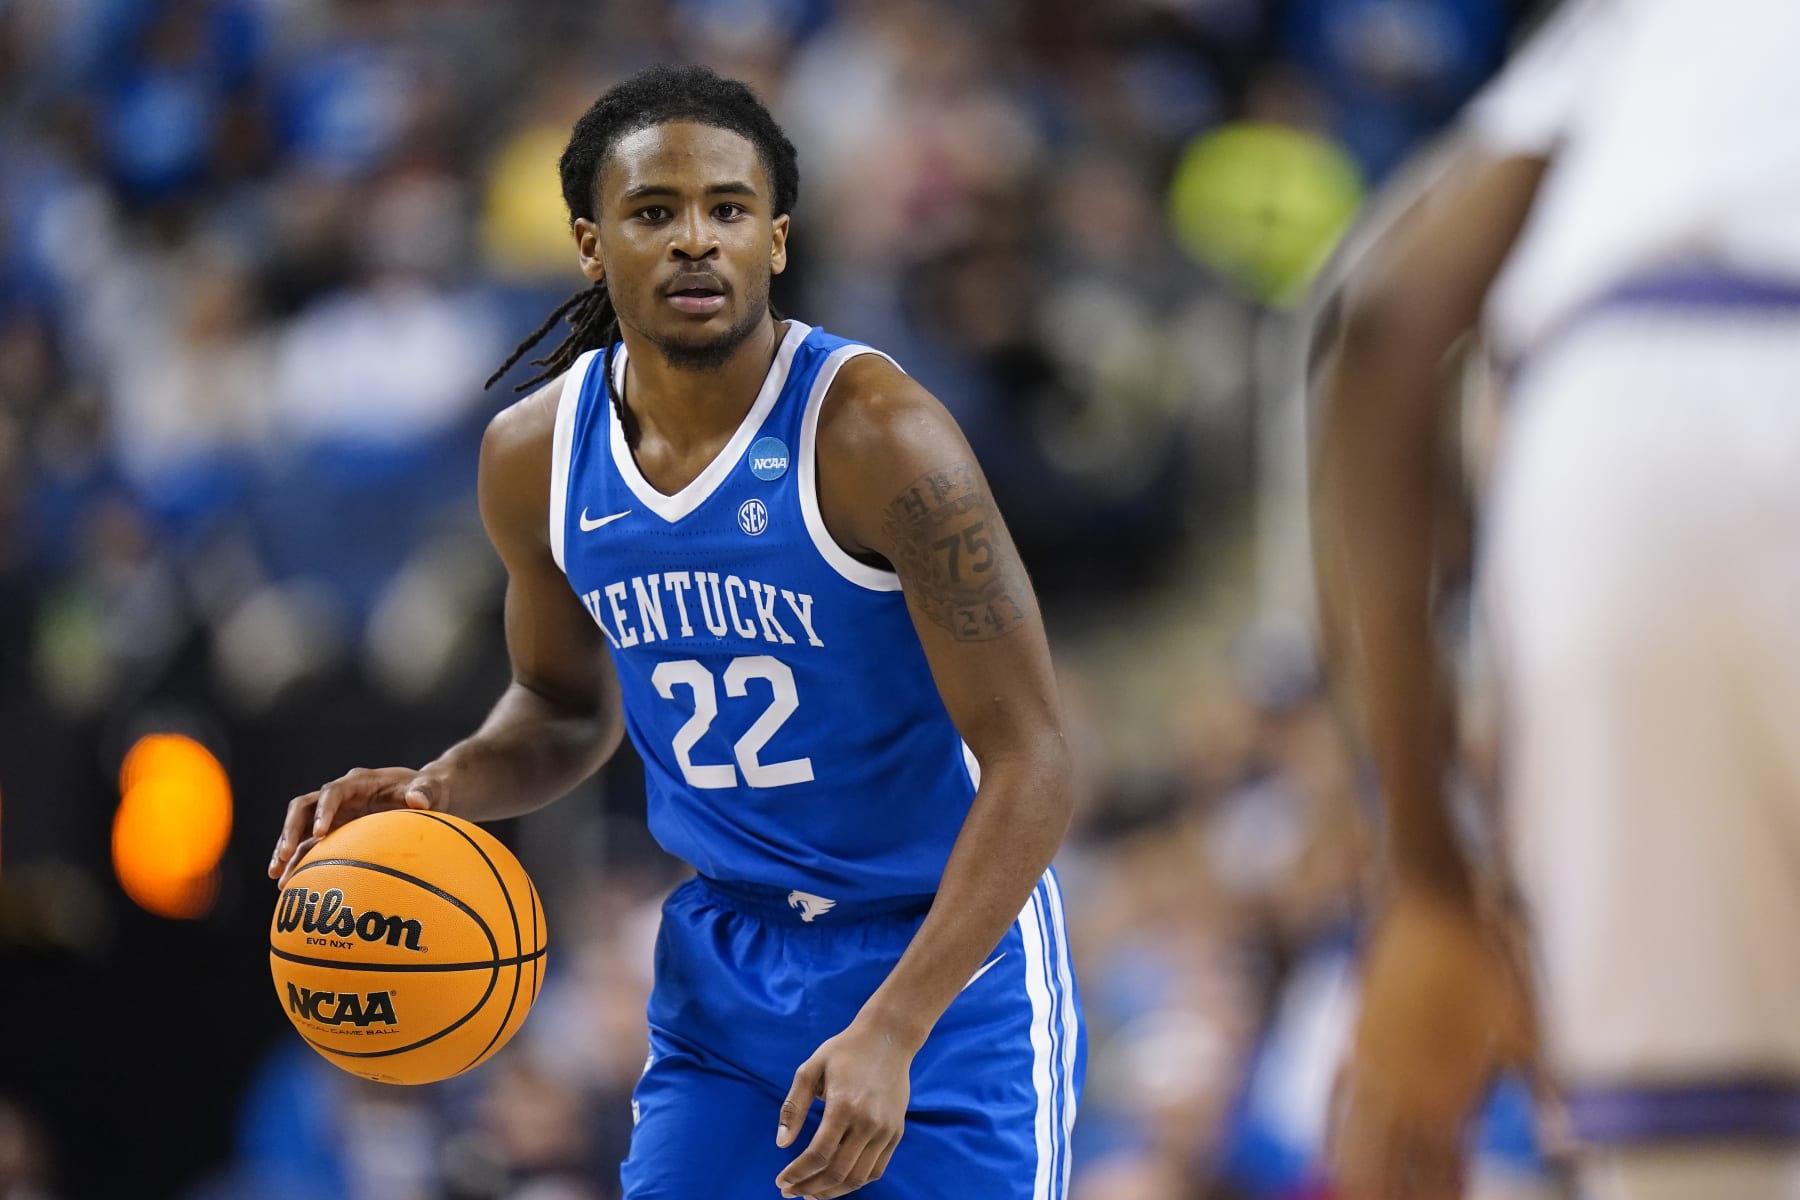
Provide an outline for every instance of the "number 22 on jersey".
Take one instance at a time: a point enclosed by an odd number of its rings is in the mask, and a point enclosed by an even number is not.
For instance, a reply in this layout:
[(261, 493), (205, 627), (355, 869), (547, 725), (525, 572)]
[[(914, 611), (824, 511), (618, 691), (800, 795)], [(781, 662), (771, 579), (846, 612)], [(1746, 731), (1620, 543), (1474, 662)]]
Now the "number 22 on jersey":
[(663, 699), (675, 700), (675, 687), (686, 687), (692, 695), (693, 715), (676, 733), (672, 746), (685, 781), (695, 789), (724, 789), (738, 786), (738, 771), (747, 785), (764, 789), (813, 781), (814, 774), (810, 756), (766, 764), (759, 759), (763, 749), (799, 706), (793, 670), (772, 655), (735, 657), (723, 673), (727, 698), (746, 698), (749, 679), (766, 679), (772, 691), (768, 707), (734, 744), (735, 763), (694, 763), (691, 753), (719, 713), (715, 675), (696, 659), (660, 662), (650, 680)]

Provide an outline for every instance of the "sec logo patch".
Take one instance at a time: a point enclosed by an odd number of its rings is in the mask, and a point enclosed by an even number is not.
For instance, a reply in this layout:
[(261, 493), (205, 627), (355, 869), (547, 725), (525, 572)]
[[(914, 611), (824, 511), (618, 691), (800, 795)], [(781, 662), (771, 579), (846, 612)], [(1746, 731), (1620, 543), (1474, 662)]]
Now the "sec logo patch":
[(744, 502), (739, 508), (737, 518), (741, 530), (748, 535), (756, 537), (767, 529), (769, 517), (767, 508), (762, 500), (753, 498)]

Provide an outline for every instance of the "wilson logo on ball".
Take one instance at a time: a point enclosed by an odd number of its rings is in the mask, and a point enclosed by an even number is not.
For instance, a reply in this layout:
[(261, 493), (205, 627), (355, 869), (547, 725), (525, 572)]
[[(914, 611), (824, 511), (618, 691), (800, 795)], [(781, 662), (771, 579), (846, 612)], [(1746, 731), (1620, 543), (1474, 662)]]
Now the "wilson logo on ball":
[(422, 924), (419, 920), (386, 915), (372, 909), (359, 913), (345, 903), (342, 889), (332, 888), (322, 893), (299, 887), (285, 889), (276, 918), (276, 930), (281, 933), (302, 932), (328, 936), (347, 941), (353, 936), (369, 943), (383, 942), (395, 948), (403, 944), (410, 951), (421, 951)]
[(397, 1024), (391, 991), (383, 990), (363, 994), (354, 992), (314, 991), (289, 982), (287, 986), (289, 1012), (304, 1020), (332, 1026), (353, 1025), (361, 1029), (378, 1022), (389, 1026)]

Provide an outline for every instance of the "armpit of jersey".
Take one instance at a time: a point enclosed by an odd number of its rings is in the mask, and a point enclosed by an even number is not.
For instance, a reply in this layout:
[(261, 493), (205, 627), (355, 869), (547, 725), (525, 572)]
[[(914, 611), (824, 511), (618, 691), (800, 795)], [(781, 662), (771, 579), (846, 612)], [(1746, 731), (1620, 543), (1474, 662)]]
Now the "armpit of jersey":
[(1466, 130), (1487, 150), (1501, 156), (1548, 157), (1569, 130), (1582, 95), (1594, 88), (1608, 61), (1607, 47), (1620, 33), (1613, 12), (1618, 0), (1566, 0), (1515, 54), (1498, 75), (1470, 103), (1463, 118)]

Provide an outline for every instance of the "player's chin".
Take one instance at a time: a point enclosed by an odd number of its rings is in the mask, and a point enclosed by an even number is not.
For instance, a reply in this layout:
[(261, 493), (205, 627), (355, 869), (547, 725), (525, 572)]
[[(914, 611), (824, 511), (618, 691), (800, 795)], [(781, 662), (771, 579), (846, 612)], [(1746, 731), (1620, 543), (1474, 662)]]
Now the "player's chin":
[(743, 341), (748, 332), (741, 319), (735, 319), (728, 313), (704, 320), (695, 320), (663, 330), (657, 340), (664, 353), (674, 365), (696, 369), (716, 367), (728, 359)]
[(729, 340), (739, 323), (740, 313), (728, 306), (716, 313), (704, 314), (687, 314), (672, 309), (655, 329), (656, 340), (666, 347), (680, 353), (703, 355), (713, 348)]

